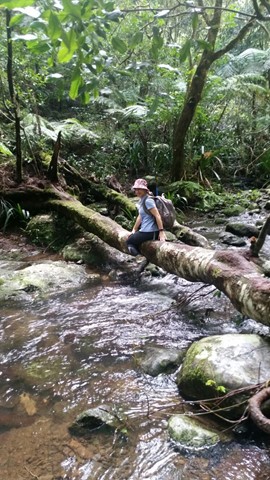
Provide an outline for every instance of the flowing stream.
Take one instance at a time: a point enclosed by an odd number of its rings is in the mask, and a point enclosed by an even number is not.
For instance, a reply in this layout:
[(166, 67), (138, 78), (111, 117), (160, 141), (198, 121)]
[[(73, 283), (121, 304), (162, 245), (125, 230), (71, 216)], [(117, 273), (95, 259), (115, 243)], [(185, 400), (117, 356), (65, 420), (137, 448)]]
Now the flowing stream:
[[(270, 479), (269, 445), (267, 439), (241, 436), (207, 451), (190, 453), (181, 451), (168, 437), (167, 420), (173, 413), (182, 413), (183, 408), (175, 382), (175, 373), (154, 377), (144, 374), (137, 365), (136, 359), (150, 346), (173, 348), (187, 347), (195, 340), (208, 335), (258, 330), (258, 324), (240, 316), (225, 297), (218, 298), (213, 295), (213, 286), (201, 289), (202, 284), (192, 284), (171, 275), (157, 278), (140, 277), (136, 285), (111, 281), (104, 276), (101, 285), (84, 287), (70, 293), (60, 293), (46, 300), (20, 304), (11, 302), (0, 307), (1, 324), (0, 365), (0, 429), (1, 447), (0, 454), (0, 480), (263, 480)], [(125, 434), (114, 434), (96, 430), (86, 437), (77, 437), (69, 433), (69, 427), (80, 412), (102, 404), (120, 409), (127, 417)]]

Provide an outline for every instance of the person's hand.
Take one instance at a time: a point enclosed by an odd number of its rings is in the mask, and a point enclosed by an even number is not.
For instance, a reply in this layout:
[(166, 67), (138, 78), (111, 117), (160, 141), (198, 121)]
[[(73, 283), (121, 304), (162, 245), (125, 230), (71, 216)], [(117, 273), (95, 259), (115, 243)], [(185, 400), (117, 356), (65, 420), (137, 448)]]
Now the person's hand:
[(136, 232), (133, 228), (132, 230), (129, 234), (128, 237), (129, 237)]
[(166, 234), (164, 230), (160, 231), (159, 232), (159, 241), (164, 242), (166, 241)]

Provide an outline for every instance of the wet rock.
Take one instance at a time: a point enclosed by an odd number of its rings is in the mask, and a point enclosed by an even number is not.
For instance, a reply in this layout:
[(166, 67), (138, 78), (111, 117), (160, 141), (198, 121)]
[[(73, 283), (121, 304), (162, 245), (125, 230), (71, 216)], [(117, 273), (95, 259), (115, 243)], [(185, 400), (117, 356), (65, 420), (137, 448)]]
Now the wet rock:
[(267, 201), (264, 206), (264, 207), (266, 210), (270, 210), (270, 201)]
[(10, 299), (15, 300), (28, 300), (31, 298), (42, 298), (60, 291), (72, 290), (84, 284), (95, 284), (101, 281), (100, 275), (96, 274), (87, 274), (84, 267), (79, 265), (70, 264), (60, 261), (48, 261), (43, 263), (37, 263), (20, 270), (15, 271), (5, 270), (1, 269), (0, 296), (0, 300), (6, 300)]
[(268, 261), (265, 261), (262, 265), (263, 274), (268, 277), (270, 277), (270, 260), (266, 260)]
[(238, 237), (229, 233), (223, 232), (222, 232), (219, 237), (222, 243), (224, 243), (224, 244), (238, 247), (242, 247), (246, 245), (246, 241), (245, 240)]
[(241, 223), (228, 223), (226, 226), (225, 230), (235, 235), (242, 237), (251, 237), (253, 236), (258, 237), (259, 233), (259, 229), (254, 225), (250, 225)]
[(223, 217), (218, 217), (214, 219), (214, 223), (217, 225), (221, 225), (226, 223), (227, 221), (227, 219)]
[(176, 349), (168, 349), (156, 347), (148, 347), (145, 353), (142, 357), (136, 359), (136, 362), (143, 372), (150, 375), (154, 377), (162, 373), (171, 373), (175, 371), (179, 366), (181, 364), (187, 349), (178, 350)]
[(102, 427), (106, 427), (112, 430), (117, 430), (115, 429), (123, 430), (124, 426), (123, 415), (108, 405), (104, 404), (94, 408), (89, 409), (85, 411), (78, 415), (74, 423), (69, 428), (70, 432), (77, 435), (83, 435), (88, 432), (98, 429)]
[(239, 418), (245, 409), (248, 398), (252, 395), (251, 391), (243, 392), (236, 391), (241, 388), (255, 385), (259, 382), (267, 381), (269, 377), (270, 363), (270, 341), (266, 338), (261, 337), (255, 334), (227, 334), (227, 335), (207, 337), (193, 343), (187, 352), (181, 370), (178, 375), (177, 382), (181, 394), (187, 397), (197, 399), (214, 398), (235, 390), (237, 394), (226, 398), (226, 401), (220, 406), (233, 407), (229, 409), (222, 411), (222, 415), (227, 418)]
[(239, 205), (236, 204), (223, 209), (222, 212), (226, 217), (237, 216), (244, 212), (245, 208), (243, 206)]
[(190, 449), (200, 449), (204, 447), (208, 447), (212, 446), (216, 444), (221, 440), (218, 433), (200, 424), (198, 420), (185, 415), (177, 414), (170, 417), (168, 424), (168, 429), (170, 437), (182, 447)]
[(154, 277), (162, 277), (167, 274), (166, 273), (166, 272), (157, 266), (153, 264), (148, 262), (144, 269), (146, 275), (148, 275)]

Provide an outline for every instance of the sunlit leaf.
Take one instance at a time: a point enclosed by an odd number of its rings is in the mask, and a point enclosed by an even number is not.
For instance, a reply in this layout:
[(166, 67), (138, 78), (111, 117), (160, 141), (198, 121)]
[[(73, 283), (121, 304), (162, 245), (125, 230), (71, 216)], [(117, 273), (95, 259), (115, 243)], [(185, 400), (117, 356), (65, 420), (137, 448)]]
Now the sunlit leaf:
[(38, 8), (30, 7), (32, 6), (28, 6), (24, 8), (15, 8), (14, 11), (17, 12), (17, 11), (21, 13), (31, 17), (34, 18), (39, 18), (41, 14), (40, 10)]
[(170, 14), (170, 10), (163, 10), (159, 12), (154, 16), (157, 18), (165, 17), (169, 12)]
[(123, 17), (123, 13), (121, 12), (119, 8), (118, 8), (111, 12), (106, 12), (106, 17), (108, 20), (118, 22), (119, 20), (119, 18)]
[(22, 35), (16, 34), (14, 34), (12, 38), (14, 41), (18, 40), (22, 40), (27, 41), (36, 40), (37, 38), (37, 36), (33, 34), (29, 34), (31, 33)]
[(134, 105), (127, 107), (122, 110), (125, 117), (135, 116), (136, 117), (142, 117), (147, 115), (149, 111), (149, 110), (146, 106), (140, 105)]
[(83, 82), (81, 75), (79, 70), (76, 70), (73, 74), (70, 89), (69, 94), (70, 98), (74, 100), (75, 99), (78, 97), (79, 88), (80, 88)]
[(178, 69), (171, 66), (172, 65), (164, 64), (158, 64), (158, 67), (163, 69), (167, 69), (166, 70), (179, 73), (179, 70)]
[(20, 14), (19, 14), (12, 16), (12, 17), (10, 21), (9, 26), (12, 27), (20, 23), (20, 22), (24, 17), (24, 15)]
[(112, 37), (112, 45), (115, 50), (122, 54), (126, 52), (127, 51), (127, 47), (124, 41), (118, 37)]
[(47, 76), (46, 78), (48, 79), (51, 78), (60, 79), (58, 78), (63, 78), (63, 75), (59, 73), (53, 73), (48, 75)]
[(66, 63), (70, 61), (78, 47), (77, 38), (76, 33), (72, 30), (70, 30), (70, 31), (66, 33), (65, 37), (62, 41), (59, 49), (57, 58), (60, 63)]
[(12, 152), (1, 142), (0, 143), (0, 154), (2, 154), (6, 156), (13, 156)]
[(0, 8), (3, 7), (7, 8), (11, 10), (15, 8), (27, 7), (33, 5), (35, 2), (35, 0), (8, 0), (4, 1), (4, 2), (0, 0)]

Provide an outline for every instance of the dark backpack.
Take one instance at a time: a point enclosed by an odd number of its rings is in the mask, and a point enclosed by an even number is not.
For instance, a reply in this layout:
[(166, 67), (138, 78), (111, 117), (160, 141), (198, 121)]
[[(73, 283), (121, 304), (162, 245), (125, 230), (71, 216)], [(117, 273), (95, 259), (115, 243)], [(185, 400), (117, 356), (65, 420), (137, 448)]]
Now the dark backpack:
[(145, 197), (142, 203), (142, 206), (146, 214), (152, 215), (148, 209), (147, 208), (145, 204), (147, 198), (153, 198), (162, 220), (164, 229), (171, 229), (176, 219), (176, 213), (175, 209), (171, 200), (167, 199), (163, 196), (148, 196), (150, 197)]

